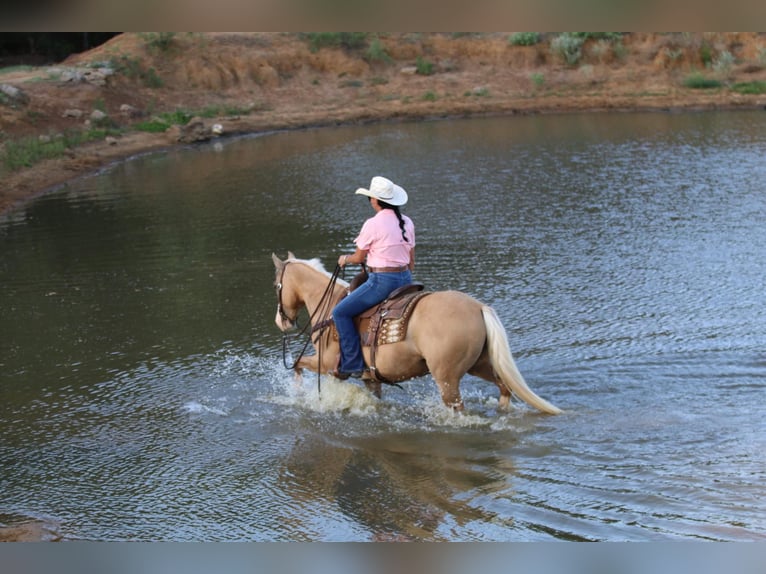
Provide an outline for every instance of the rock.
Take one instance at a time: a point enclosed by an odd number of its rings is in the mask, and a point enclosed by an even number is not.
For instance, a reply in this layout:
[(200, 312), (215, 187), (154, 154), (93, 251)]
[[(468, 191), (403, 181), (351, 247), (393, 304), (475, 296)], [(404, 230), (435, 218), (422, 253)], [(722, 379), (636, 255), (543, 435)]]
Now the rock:
[(78, 119), (82, 117), (83, 115), (83, 111), (78, 109), (67, 109), (62, 113), (62, 117), (66, 118), (69, 117)]
[(114, 74), (114, 70), (110, 68), (96, 68), (94, 69), (87, 69), (82, 72), (83, 80), (88, 83), (97, 86), (106, 86), (106, 79), (110, 76)]
[(105, 139), (105, 141), (108, 145), (112, 146), (117, 145), (118, 141), (117, 138), (116, 138), (112, 136), (108, 136)]
[(177, 141), (184, 143), (192, 143), (210, 140), (214, 135), (221, 135), (224, 131), (222, 124), (218, 123), (208, 126), (202, 118), (198, 117), (194, 117), (184, 126), (180, 127), (180, 132), (178, 136)]
[(133, 106), (128, 104), (122, 104), (120, 107), (120, 112), (124, 117), (131, 118), (135, 118), (140, 116), (141, 114), (140, 110)]
[(205, 141), (209, 140), (212, 136), (212, 131), (205, 123), (203, 119), (199, 117), (193, 117), (186, 125), (181, 127), (181, 132), (177, 140), (182, 143), (191, 143)]
[(114, 69), (107, 67), (88, 68), (74, 67), (57, 67), (48, 68), (48, 74), (57, 75), (63, 83), (88, 83), (97, 86), (105, 86), (107, 78), (115, 73)]
[(163, 133), (168, 142), (176, 142), (180, 141), (182, 134), (180, 126), (176, 125), (172, 125)]
[(0, 84), (0, 103), (4, 103), (7, 99), (10, 105), (26, 105), (29, 101), (29, 97), (24, 91), (17, 87), (10, 84)]
[(98, 109), (93, 111), (90, 115), (90, 120), (93, 122), (97, 122), (105, 120), (108, 117), (106, 113)]
[(402, 68), (400, 71), (401, 74), (406, 75), (415, 75), (417, 72), (417, 67), (415, 66), (409, 66)]
[(62, 82), (69, 83), (80, 83), (85, 80), (84, 73), (80, 70), (73, 68), (66, 68), (61, 71), (60, 78)]

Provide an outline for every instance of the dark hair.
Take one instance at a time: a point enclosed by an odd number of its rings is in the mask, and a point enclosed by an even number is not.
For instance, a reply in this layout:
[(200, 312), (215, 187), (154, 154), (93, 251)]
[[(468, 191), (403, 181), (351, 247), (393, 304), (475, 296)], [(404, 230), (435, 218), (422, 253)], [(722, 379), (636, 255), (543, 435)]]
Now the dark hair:
[(405, 228), (405, 223), (400, 211), (399, 206), (394, 206), (378, 199), (378, 203), (382, 209), (389, 209), (393, 211), (396, 215), (398, 219), (403, 238), (405, 242), (409, 243), (409, 240), (406, 235)]

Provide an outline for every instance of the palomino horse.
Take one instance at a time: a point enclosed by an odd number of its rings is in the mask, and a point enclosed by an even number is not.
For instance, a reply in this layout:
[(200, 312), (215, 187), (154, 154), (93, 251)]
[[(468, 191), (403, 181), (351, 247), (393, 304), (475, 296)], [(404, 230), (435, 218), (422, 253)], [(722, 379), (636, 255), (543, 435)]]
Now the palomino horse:
[[(458, 384), (465, 373), (469, 373), (494, 383), (500, 390), (500, 408), (509, 408), (511, 392), (534, 408), (549, 414), (559, 414), (560, 409), (538, 396), (529, 388), (516, 366), (510, 350), (506, 333), (493, 309), (463, 293), (455, 291), (440, 291), (423, 298), (412, 312), (406, 337), (400, 342), (383, 345), (377, 349), (376, 367), (388, 380), (401, 381), (431, 373), (440, 391), (444, 404), (456, 410), (464, 410)], [(330, 276), (317, 259), (302, 261), (290, 253), (284, 262), (272, 254), (276, 270), (275, 284), (278, 300), (276, 324), (283, 332), (293, 328), (300, 308), (306, 307), (313, 325), (328, 318), (331, 309), (345, 294), (349, 284), (339, 279), (334, 285), (331, 292), (327, 292)], [(316, 354), (301, 357), (294, 367), (299, 374), (304, 367), (312, 372), (329, 373), (336, 365), (340, 347), (326, 328), (314, 343)], [(367, 388), (380, 398), (380, 382), (367, 382)], [(326, 311), (317, 312), (327, 293), (331, 297)], [(365, 358), (369, 364), (369, 348), (364, 347)]]

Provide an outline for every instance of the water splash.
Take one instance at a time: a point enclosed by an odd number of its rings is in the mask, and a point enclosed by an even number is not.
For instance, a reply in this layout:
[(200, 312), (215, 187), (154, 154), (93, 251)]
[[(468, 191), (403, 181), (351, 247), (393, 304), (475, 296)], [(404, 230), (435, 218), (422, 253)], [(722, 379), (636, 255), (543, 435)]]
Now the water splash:
[(375, 398), (360, 381), (352, 380), (342, 381), (330, 376), (322, 376), (318, 382), (315, 373), (305, 372), (301, 378), (286, 370), (277, 357), (256, 355), (251, 353), (222, 351), (211, 357), (212, 364), (207, 367), (211, 375), (191, 398), (183, 404), (182, 410), (188, 414), (230, 416), (258, 416), (265, 404), (294, 409), (295, 415), (301, 418), (308, 414), (336, 415), (346, 422), (363, 419), (365, 423), (359, 432), (378, 432), (382, 429), (429, 431), (447, 428), (462, 430), (477, 429), (492, 432), (516, 431), (528, 427), (532, 413), (523, 404), (514, 402), (509, 411), (499, 410), (497, 398), (485, 382), (465, 381), (464, 387), (465, 411), (460, 413), (452, 411), (443, 404), (431, 377), (422, 377), (403, 383), (400, 389), (384, 386), (382, 399)]
[(351, 415), (363, 417), (375, 415), (378, 411), (381, 402), (357, 382), (341, 381), (332, 377), (322, 377), (319, 386), (313, 376), (297, 379), (283, 379), (282, 393), (272, 397), (273, 401), (279, 404), (289, 405), (319, 413), (346, 413)]
[(222, 416), (229, 416), (229, 410), (214, 407), (203, 404), (197, 401), (189, 401), (183, 405), (182, 410), (187, 413), (192, 414), (201, 414), (210, 413)]

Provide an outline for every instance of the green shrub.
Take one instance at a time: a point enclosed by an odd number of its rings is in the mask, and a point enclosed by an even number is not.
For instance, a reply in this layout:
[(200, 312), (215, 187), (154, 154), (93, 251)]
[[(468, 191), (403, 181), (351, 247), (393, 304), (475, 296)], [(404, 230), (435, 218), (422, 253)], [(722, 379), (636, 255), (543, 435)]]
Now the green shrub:
[(162, 52), (167, 52), (174, 45), (176, 32), (146, 32), (139, 35), (150, 49), (155, 49)]
[(362, 48), (367, 44), (367, 32), (319, 32), (317, 33), (309, 33), (304, 36), (309, 42), (310, 51), (315, 52), (324, 47), (339, 47), (350, 50)]
[(536, 32), (516, 32), (509, 36), (509, 42), (511, 45), (522, 46), (529, 46), (537, 44), (541, 41), (541, 37), (540, 33)]
[(616, 59), (620, 61), (624, 60), (628, 54), (628, 50), (623, 43), (622, 40), (617, 40), (613, 42), (612, 50), (613, 48), (613, 53)]
[(766, 93), (766, 81), (753, 81), (751, 82), (743, 82), (734, 84), (731, 88), (735, 92), (743, 94), (762, 94)]
[(379, 39), (376, 36), (371, 42), (365, 54), (365, 59), (370, 62), (382, 62), (389, 63), (393, 60), (386, 51)]
[(194, 114), (188, 111), (177, 109), (172, 112), (164, 112), (158, 114), (150, 120), (133, 124), (133, 128), (137, 130), (153, 133), (164, 132), (173, 125), (185, 125), (196, 115), (203, 115), (204, 111), (199, 114)]
[(705, 66), (708, 67), (712, 64), (713, 56), (713, 50), (709, 43), (703, 42), (699, 50), (700, 59)]
[(149, 120), (132, 124), (132, 128), (139, 131), (154, 133), (160, 133), (165, 131), (173, 125), (186, 125), (193, 117), (214, 118), (222, 116), (229, 116), (248, 115), (258, 107), (243, 108), (228, 106), (211, 105), (197, 111), (178, 109), (172, 112), (165, 112), (157, 114), (156, 116)]
[(58, 157), (63, 154), (67, 146), (63, 138), (56, 138), (49, 141), (42, 142), (36, 138), (27, 138), (19, 140), (6, 142), (2, 158), (5, 169), (9, 171), (14, 171), (25, 167), (29, 167), (45, 159)]
[(720, 88), (724, 84), (720, 81), (712, 78), (707, 78), (702, 74), (698, 72), (691, 74), (685, 78), (683, 85), (688, 88), (695, 89), (707, 89)]
[(158, 117), (164, 120), (170, 124), (181, 125), (186, 125), (196, 114), (192, 113), (192, 112), (180, 109), (176, 109), (176, 110), (172, 112), (168, 112), (160, 113)]
[(734, 56), (728, 51), (724, 49), (714, 60), (712, 66), (714, 71), (722, 75), (727, 76), (730, 72), (735, 62)]
[(416, 63), (416, 73), (420, 75), (424, 75), (428, 76), (433, 74), (433, 64), (429, 61), (423, 59), (422, 57), (418, 56)]
[(432, 91), (427, 91), (423, 96), (423, 100), (428, 101), (434, 102), (438, 99), (437, 94)]
[(613, 41), (621, 40), (623, 33), (619, 32), (572, 32), (568, 34), (581, 39), (584, 41), (590, 39)]
[(126, 76), (133, 79), (140, 79), (147, 87), (156, 88), (162, 87), (163, 83), (161, 79), (154, 68), (146, 69), (140, 61), (126, 55), (114, 56), (110, 61), (110, 67), (118, 73), (121, 73)]
[(24, 138), (19, 140), (6, 141), (0, 160), (5, 170), (13, 171), (26, 167), (30, 167), (43, 160), (59, 157), (68, 149), (87, 142), (104, 138), (108, 135), (119, 134), (119, 130), (103, 129), (96, 129), (85, 131), (72, 131), (49, 138), (41, 139), (37, 137)]
[(532, 81), (537, 88), (539, 88), (543, 86), (545, 81), (544, 75), (541, 73), (531, 73), (530, 77)]
[(581, 58), (582, 54), (582, 47), (584, 42), (584, 38), (578, 36), (574, 33), (565, 32), (553, 38), (550, 45), (552, 51), (559, 56), (570, 66), (575, 66)]
[(161, 78), (157, 74), (156, 70), (153, 68), (149, 68), (146, 73), (143, 79), (144, 83), (147, 87), (155, 88), (159, 88), (163, 86), (163, 82)]
[(155, 133), (161, 133), (166, 131), (170, 126), (170, 124), (162, 120), (156, 118), (151, 120), (142, 122), (137, 122), (132, 126), (135, 130), (144, 132)]

